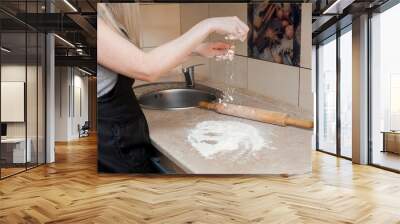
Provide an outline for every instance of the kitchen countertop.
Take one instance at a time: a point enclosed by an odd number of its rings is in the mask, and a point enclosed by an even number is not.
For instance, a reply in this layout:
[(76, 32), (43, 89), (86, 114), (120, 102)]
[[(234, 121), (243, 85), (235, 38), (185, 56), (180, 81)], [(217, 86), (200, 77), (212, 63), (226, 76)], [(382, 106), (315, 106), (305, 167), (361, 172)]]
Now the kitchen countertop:
[[(181, 169), (187, 173), (198, 174), (276, 174), (289, 175), (306, 173), (311, 171), (311, 148), (312, 130), (307, 130), (291, 127), (284, 127), (218, 114), (215, 112), (197, 108), (192, 109), (174, 110), (157, 110), (143, 109), (145, 115), (149, 125), (150, 137), (153, 145), (164, 155)], [(240, 150), (216, 154), (210, 158), (203, 157), (187, 140), (188, 133), (192, 129), (200, 122), (209, 120), (218, 121), (239, 121), (255, 127), (263, 138), (268, 139), (270, 143), (268, 147), (261, 150), (243, 154), (237, 154)], [(234, 96), (234, 103), (249, 106), (288, 113), (289, 115), (303, 118), (312, 119), (311, 112), (301, 111), (296, 107), (253, 93), (243, 89), (235, 89)], [(156, 85), (134, 90), (138, 97), (147, 91), (151, 91), (160, 88)], [(225, 85), (206, 82), (201, 83), (217, 89), (223, 90), (228, 87)]]

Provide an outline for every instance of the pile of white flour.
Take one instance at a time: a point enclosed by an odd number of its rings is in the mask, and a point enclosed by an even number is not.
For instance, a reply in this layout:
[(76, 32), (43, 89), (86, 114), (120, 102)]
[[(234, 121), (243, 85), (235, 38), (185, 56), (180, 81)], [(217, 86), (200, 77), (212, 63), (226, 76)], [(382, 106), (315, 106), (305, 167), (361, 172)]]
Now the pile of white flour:
[(229, 152), (237, 150), (244, 150), (247, 152), (257, 151), (267, 146), (264, 140), (260, 135), (257, 129), (250, 125), (241, 122), (233, 121), (204, 121), (197, 124), (195, 128), (190, 130), (187, 139), (190, 144), (203, 156), (207, 158), (211, 158), (215, 155), (219, 153)]

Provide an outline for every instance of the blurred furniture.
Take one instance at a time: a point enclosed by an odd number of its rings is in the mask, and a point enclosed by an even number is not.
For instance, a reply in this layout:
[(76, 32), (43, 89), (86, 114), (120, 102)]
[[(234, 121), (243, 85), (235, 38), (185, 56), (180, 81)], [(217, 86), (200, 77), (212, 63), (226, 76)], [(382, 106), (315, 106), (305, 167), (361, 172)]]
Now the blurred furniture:
[(384, 131), (383, 134), (383, 148), (382, 152), (389, 152), (393, 153), (400, 154), (400, 131)]
[[(1, 140), (1, 157), (2, 163), (7, 165), (14, 164), (24, 164), (27, 162), (31, 162), (31, 148), (32, 142), (30, 138), (24, 139), (26, 138), (6, 138)], [(27, 145), (27, 147), (24, 146)]]
[(85, 121), (85, 122), (82, 126), (78, 125), (79, 138), (84, 137), (90, 136), (89, 135), (90, 125), (89, 121)]

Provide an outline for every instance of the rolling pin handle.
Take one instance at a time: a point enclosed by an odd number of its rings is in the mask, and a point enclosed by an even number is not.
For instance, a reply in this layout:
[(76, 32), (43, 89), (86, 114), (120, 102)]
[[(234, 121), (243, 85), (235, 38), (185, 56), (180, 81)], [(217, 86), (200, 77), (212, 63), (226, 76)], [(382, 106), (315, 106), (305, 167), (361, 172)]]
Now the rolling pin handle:
[(202, 101), (200, 102), (199, 102), (198, 106), (201, 108), (210, 110), (214, 110), (216, 109), (216, 105), (215, 103), (211, 103), (206, 101)]
[(288, 117), (286, 120), (285, 124), (288, 125), (297, 127), (307, 129), (313, 129), (314, 125), (314, 122), (309, 120), (305, 120), (299, 119)]
[(284, 113), (276, 112), (272, 111), (268, 111), (260, 109), (243, 106), (234, 105), (230, 104), (212, 103), (206, 101), (202, 101), (197, 105), (201, 108), (215, 111), (215, 112), (227, 115), (238, 117), (262, 122), (282, 126), (286, 126), (288, 125), (301, 128), (308, 129), (312, 129), (314, 125), (312, 120), (305, 120), (288, 117), (288, 115)]

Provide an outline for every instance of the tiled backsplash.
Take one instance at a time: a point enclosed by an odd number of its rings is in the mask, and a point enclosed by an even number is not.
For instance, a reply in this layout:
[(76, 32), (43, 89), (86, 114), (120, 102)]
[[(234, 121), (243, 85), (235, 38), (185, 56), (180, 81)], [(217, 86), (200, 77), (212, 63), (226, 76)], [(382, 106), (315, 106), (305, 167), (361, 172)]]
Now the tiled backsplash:
[[(302, 7), (301, 44), (301, 67), (294, 67), (251, 58), (247, 58), (247, 42), (238, 42), (236, 45), (236, 56), (234, 62), (234, 76), (233, 80), (228, 80), (226, 72), (224, 62), (217, 62), (213, 59), (207, 59), (197, 56), (193, 56), (182, 65), (184, 66), (201, 63), (206, 65), (196, 68), (196, 79), (199, 80), (209, 79), (216, 82), (224, 82), (235, 87), (247, 89), (297, 106), (311, 113), (313, 112), (313, 98), (312, 85), (311, 62), (312, 43), (311, 42), (311, 4), (305, 2)], [(149, 4), (141, 5), (141, 46), (144, 50), (148, 50), (177, 37), (181, 34), (185, 32), (198, 22), (208, 17), (237, 16), (241, 19), (247, 22), (247, 3), (197, 3), (167, 4), (155, 3)], [(177, 67), (166, 80), (183, 80), (183, 76), (180, 74), (181, 67)], [(223, 40), (222, 36), (214, 34), (209, 37), (209, 41)]]
[(180, 21), (180, 9), (179, 4), (144, 4), (140, 6), (140, 17), (141, 15), (140, 26), (141, 32), (140, 39), (141, 47), (146, 48), (150, 48), (158, 46), (166, 42), (173, 40), (181, 34)]

